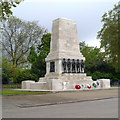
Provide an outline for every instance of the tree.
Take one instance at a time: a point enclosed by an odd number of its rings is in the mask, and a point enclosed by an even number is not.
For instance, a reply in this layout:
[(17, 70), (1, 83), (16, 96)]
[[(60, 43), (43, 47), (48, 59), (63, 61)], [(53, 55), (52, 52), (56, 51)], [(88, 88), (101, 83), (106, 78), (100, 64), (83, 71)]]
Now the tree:
[(120, 12), (118, 8), (119, 8), (118, 5), (115, 5), (113, 9), (114, 10), (111, 10), (103, 14), (105, 15), (102, 16), (102, 20), (100, 21), (104, 22), (103, 26), (99, 32), (98, 33), (97, 39), (98, 37), (101, 41), (100, 40), (101, 44), (101, 48), (104, 48), (106, 57), (107, 57), (107, 62), (111, 63), (116, 69), (116, 70), (120, 72), (120, 37), (119, 39), (120, 33), (120, 25), (118, 20), (119, 16), (119, 12)]
[(85, 63), (85, 71), (89, 71), (93, 72), (96, 71), (97, 67), (100, 63), (101, 62), (103, 61), (104, 57), (104, 53), (100, 52), (100, 48), (94, 47), (96, 48), (92, 47), (89, 47), (89, 46), (84, 43), (86, 42), (80, 42), (80, 49), (84, 57), (86, 58)]
[(10, 14), (11, 16), (13, 12), (11, 10), (12, 7), (17, 7), (18, 3), (19, 5), (21, 1), (22, 1), (24, 0), (19, 0), (15, 1), (11, 0), (12, 1), (5, 0), (1, 0), (0, 3), (0, 14), (1, 12), (0, 16), (0, 20), (1, 22), (4, 18), (4, 20), (10, 16)]
[(47, 57), (47, 56), (50, 51), (50, 45), (51, 37), (51, 33), (46, 33), (48, 34), (44, 34), (41, 40), (41, 42), (38, 46), (38, 51), (41, 56), (44, 56), (44, 58)]
[(31, 47), (30, 50), (30, 52), (27, 58), (27, 59), (30, 63), (34, 63), (36, 61), (37, 57), (37, 53), (35, 51), (35, 47)]
[(37, 53), (35, 52), (35, 48), (32, 48), (28, 57), (29, 62), (32, 63), (31, 72), (32, 73), (37, 75), (39, 77), (37, 78), (42, 77), (45, 75), (46, 71), (46, 66), (45, 59), (49, 52), (50, 52), (50, 48), (51, 34), (49, 33), (46, 34), (44, 34), (41, 40), (40, 45), (39, 43), (37, 49)]
[(8, 70), (8, 66), (3, 65), (2, 70), (2, 82), (3, 84), (7, 84), (9, 81), (9, 75)]
[(106, 62), (105, 59), (105, 52), (101, 52), (101, 49), (99, 48), (93, 47), (89, 47), (89, 46), (84, 43), (86, 42), (80, 42), (80, 49), (83, 55), (86, 58), (85, 63), (85, 71), (87, 74), (88, 75), (92, 76), (92, 79), (95, 80), (104, 78), (113, 80), (114, 83), (115, 80), (119, 80), (120, 79), (120, 75), (117, 73), (116, 72), (114, 68), (111, 63)]
[(2, 42), (4, 54), (5, 55), (9, 58), (10, 62), (16, 67), (22, 64), (27, 62), (27, 57), (29, 53), (30, 49), (30, 48), (35, 46), (37, 42), (40, 42), (41, 38), (46, 31), (45, 29), (40, 27), (37, 22), (27, 22), (13, 16), (3, 22), (3, 33)]

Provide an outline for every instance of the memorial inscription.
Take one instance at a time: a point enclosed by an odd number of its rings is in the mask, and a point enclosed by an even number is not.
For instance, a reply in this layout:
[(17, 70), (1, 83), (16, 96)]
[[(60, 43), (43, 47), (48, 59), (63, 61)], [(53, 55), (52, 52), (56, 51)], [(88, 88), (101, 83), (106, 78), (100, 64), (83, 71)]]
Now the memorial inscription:
[(50, 72), (55, 72), (55, 62), (50, 62)]

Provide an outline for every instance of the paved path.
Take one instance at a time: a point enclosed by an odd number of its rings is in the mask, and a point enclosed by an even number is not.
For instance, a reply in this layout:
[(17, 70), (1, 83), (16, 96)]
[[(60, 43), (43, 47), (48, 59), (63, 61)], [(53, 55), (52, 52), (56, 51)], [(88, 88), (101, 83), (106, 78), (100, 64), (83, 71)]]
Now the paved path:
[[(111, 117), (113, 117), (117, 116), (117, 105), (118, 89), (110, 89), (108, 90), (100, 90), (88, 91), (70, 92), (63, 92), (37, 95), (26, 95), (8, 96), (3, 96), (3, 117), (21, 117), (36, 117), (50, 117), (50, 115), (54, 115), (54, 111), (58, 111), (58, 113), (56, 113), (56, 117), (60, 117), (61, 115), (65, 117), (71, 117), (73, 116), (74, 118), (76, 113), (77, 118), (78, 117), (82, 117), (86, 116), (85, 111), (89, 113), (89, 106), (93, 112), (94, 114), (95, 111), (97, 112), (95, 116), (101, 117), (100, 116), (101, 113), (103, 117), (109, 117), (107, 116), (111, 114)], [(70, 101), (83, 101), (81, 102), (74, 103), (68, 104), (61, 104), (45, 106), (39, 106), (41, 105), (59, 103), (63, 102), (67, 102)], [(71, 113), (73, 108), (74, 108), (73, 113), (74, 111), (74, 114), (71, 116)], [(75, 108), (78, 112), (80, 110), (82, 114), (76, 112), (75, 110)], [(64, 113), (65, 111), (68, 111), (69, 112), (64, 115)], [(103, 110), (105, 110), (105, 114), (103, 114)], [(88, 117), (91, 117), (90, 114), (88, 114)], [(100, 99), (98, 100), (96, 102), (96, 99)], [(99, 108), (98, 112), (96, 111)], [(69, 108), (67, 109), (65, 110), (65, 108)], [(48, 112), (52, 111), (51, 112), (51, 113)], [(47, 113), (48, 115), (48, 116), (46, 115)], [(98, 101), (98, 105), (97, 103)], [(55, 106), (55, 110), (54, 108)]]

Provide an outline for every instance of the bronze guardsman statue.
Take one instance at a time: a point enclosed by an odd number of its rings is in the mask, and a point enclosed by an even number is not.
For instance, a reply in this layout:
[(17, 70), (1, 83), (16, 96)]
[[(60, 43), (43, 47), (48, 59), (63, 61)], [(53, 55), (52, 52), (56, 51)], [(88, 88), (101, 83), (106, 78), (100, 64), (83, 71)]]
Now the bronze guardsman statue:
[(72, 73), (76, 73), (75, 66), (75, 60), (73, 58), (72, 63)]
[(67, 72), (66, 69), (67, 63), (65, 59), (64, 57), (62, 63), (64, 72), (62, 73), (66, 73)]
[(70, 59), (68, 59), (67, 64), (68, 73), (71, 73), (71, 63)]
[(85, 73), (84, 72), (85, 65), (83, 60), (81, 60), (81, 73)]
[(76, 63), (77, 73), (80, 73), (80, 62), (78, 58)]

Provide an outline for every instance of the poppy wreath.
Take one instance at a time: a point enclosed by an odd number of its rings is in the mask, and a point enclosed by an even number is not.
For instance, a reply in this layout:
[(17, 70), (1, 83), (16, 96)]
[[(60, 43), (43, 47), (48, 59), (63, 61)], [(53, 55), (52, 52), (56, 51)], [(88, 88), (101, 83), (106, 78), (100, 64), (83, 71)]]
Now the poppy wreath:
[(97, 80), (97, 86), (100, 86), (100, 84)]
[(89, 89), (91, 89), (91, 85), (88, 84), (87, 87)]
[(76, 89), (80, 89), (82, 87), (80, 85), (76, 85), (75, 87)]
[(92, 84), (95, 89), (96, 87), (98, 86), (94, 83)]

